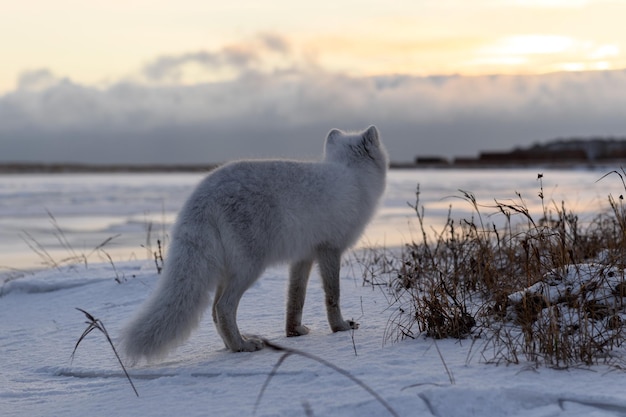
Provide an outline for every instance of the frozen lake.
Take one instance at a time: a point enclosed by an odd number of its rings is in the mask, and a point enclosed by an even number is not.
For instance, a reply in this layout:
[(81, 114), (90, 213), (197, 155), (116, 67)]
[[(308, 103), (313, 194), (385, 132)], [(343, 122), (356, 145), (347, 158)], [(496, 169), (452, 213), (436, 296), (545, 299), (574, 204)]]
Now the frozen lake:
[[(0, 175), (0, 270), (40, 268), (43, 261), (28, 245), (39, 245), (57, 262), (75, 254), (89, 255), (88, 262), (108, 261), (107, 254), (114, 261), (147, 258), (150, 249), (155, 251), (157, 238), (167, 242), (168, 231), (179, 209), (194, 187), (204, 175), (196, 173), (164, 173), (146, 174), (107, 173), (103, 174), (34, 174)], [(545, 203), (560, 205), (562, 200), (584, 220), (589, 220), (600, 210), (608, 210), (607, 195), (612, 194), (617, 197), (625, 191), (617, 174), (597, 181), (611, 169), (583, 170), (545, 170), (533, 168), (528, 169), (472, 170), (438, 170), (418, 169), (390, 171), (387, 189), (381, 209), (361, 240), (360, 245), (398, 246), (420, 236), (414, 224), (415, 214), (407, 203), (415, 203), (415, 192), (418, 182), (421, 190), (420, 203), (425, 209), (425, 221), (427, 228), (439, 231), (445, 223), (451, 205), (453, 220), (472, 217), (471, 205), (461, 199), (459, 190), (471, 191), (485, 208), (480, 212), (485, 220), (498, 223), (500, 215), (486, 216), (498, 212), (493, 207), (495, 201), (520, 201), (515, 193), (519, 192), (533, 213), (541, 214), (540, 185), (536, 174), (543, 173)], [(101, 251), (93, 251), (101, 242), (114, 237)]]

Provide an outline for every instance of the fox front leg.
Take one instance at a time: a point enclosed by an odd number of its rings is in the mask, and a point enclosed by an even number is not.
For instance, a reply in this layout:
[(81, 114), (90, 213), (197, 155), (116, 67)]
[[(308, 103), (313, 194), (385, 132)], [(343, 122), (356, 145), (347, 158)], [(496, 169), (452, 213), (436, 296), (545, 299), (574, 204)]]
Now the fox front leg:
[(339, 279), (341, 256), (341, 251), (330, 248), (320, 248), (318, 251), (318, 261), (324, 289), (328, 321), (333, 332), (344, 331), (358, 328), (358, 323), (350, 320), (344, 320), (341, 313), (340, 306), (340, 283)]

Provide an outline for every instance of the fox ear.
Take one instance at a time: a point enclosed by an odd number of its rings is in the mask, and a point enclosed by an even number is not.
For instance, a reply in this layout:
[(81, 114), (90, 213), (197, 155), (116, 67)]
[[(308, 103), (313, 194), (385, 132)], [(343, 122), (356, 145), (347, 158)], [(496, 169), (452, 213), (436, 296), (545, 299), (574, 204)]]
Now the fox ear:
[(362, 136), (364, 140), (365, 143), (369, 143), (374, 145), (378, 145), (379, 143), (379, 133), (376, 127), (372, 125), (364, 132)]
[(337, 139), (342, 136), (342, 132), (338, 129), (332, 129), (328, 134), (327, 139), (327, 143), (332, 143), (336, 142)]

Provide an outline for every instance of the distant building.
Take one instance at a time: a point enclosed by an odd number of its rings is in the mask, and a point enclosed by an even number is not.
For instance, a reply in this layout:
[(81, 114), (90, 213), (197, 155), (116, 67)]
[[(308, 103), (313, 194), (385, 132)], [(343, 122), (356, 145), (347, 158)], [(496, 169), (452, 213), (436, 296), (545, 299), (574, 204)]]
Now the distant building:
[(419, 156), (414, 159), (414, 164), (395, 165), (399, 167), (460, 167), (511, 166), (548, 165), (580, 165), (605, 164), (626, 161), (626, 138), (605, 138), (601, 137), (581, 138), (558, 138), (542, 144), (535, 144), (526, 148), (516, 148), (510, 151), (484, 151), (479, 153), (478, 157), (456, 157), (451, 160), (441, 156)]
[(443, 157), (439, 156), (424, 156), (420, 157), (415, 157), (415, 164), (419, 166), (434, 166), (449, 165), (449, 160)]
[(512, 164), (527, 165), (532, 164), (558, 164), (567, 163), (577, 164), (586, 163), (590, 164), (626, 159), (626, 139), (620, 138), (559, 138), (543, 144), (536, 144), (527, 148), (517, 148), (508, 152), (481, 152), (475, 162), (482, 165), (503, 164), (507, 165)]
[(489, 163), (540, 163), (561, 162), (565, 161), (570, 162), (587, 162), (588, 158), (587, 153), (581, 149), (574, 149), (552, 150), (545, 149), (537, 150), (533, 149), (529, 150), (524, 150), (519, 149), (506, 153), (492, 152), (482, 152), (478, 158), (480, 162)]

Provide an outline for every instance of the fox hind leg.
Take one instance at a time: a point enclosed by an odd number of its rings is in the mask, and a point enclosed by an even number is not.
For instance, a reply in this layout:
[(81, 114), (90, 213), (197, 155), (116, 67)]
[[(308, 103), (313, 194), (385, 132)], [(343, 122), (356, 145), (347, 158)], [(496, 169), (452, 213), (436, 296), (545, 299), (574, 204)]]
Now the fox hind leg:
[(214, 296), (212, 307), (212, 317), (215, 327), (218, 332), (218, 333), (224, 342), (227, 349), (229, 349), (229, 347), (225, 342), (225, 338), (222, 334), (221, 328), (218, 324), (217, 305), (217, 301), (221, 298), (223, 291), (223, 286), (220, 284), (217, 288), (215, 293)]
[(217, 289), (213, 307), (213, 319), (217, 329), (227, 348), (235, 352), (245, 351), (249, 352), (262, 349), (264, 345), (261, 339), (250, 337), (242, 337), (236, 322), (237, 311), (240, 300), (244, 293), (248, 288), (260, 275), (260, 270), (257, 273), (252, 275), (252, 279), (246, 279), (239, 275), (235, 275), (224, 281)]
[(310, 332), (307, 327), (302, 325), (302, 312), (306, 294), (307, 285), (313, 262), (312, 258), (294, 263), (290, 267), (289, 286), (288, 293), (286, 317), (286, 333), (287, 337), (306, 335)]

